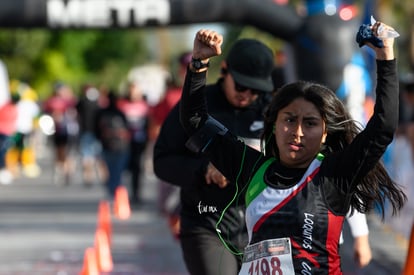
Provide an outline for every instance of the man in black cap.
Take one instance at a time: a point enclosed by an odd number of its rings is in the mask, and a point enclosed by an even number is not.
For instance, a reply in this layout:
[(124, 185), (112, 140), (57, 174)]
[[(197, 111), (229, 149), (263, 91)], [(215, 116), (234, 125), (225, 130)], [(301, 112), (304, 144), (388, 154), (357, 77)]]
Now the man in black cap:
[[(181, 228), (179, 238), (185, 263), (190, 274), (198, 275), (237, 274), (241, 265), (241, 253), (247, 242), (247, 232), (245, 227), (243, 199), (243, 190), (236, 190), (235, 185), (229, 186), (225, 177), (204, 157), (196, 155), (186, 148), (188, 137), (179, 123), (179, 109), (177, 104), (164, 122), (154, 148), (154, 171), (159, 178), (181, 188), (181, 210), (180, 214)], [(240, 39), (232, 46), (226, 58), (221, 65), (221, 76), (216, 83), (206, 87), (206, 96), (209, 112), (213, 117), (250, 145), (260, 150), (259, 140), (263, 125), (263, 113), (268, 101), (269, 96), (273, 90), (273, 84), (271, 76), (274, 65), (273, 53), (269, 48), (259, 41), (251, 39)], [(192, 59), (190, 67), (202, 69), (209, 65), (200, 60)]]

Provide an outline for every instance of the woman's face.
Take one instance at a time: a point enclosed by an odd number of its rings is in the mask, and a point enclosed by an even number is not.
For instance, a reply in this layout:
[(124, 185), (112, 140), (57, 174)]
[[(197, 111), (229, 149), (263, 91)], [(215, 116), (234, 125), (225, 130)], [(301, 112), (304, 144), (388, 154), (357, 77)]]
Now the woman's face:
[(294, 167), (303, 168), (308, 167), (311, 162), (319, 151), (322, 143), (324, 143), (327, 135), (325, 124), (318, 110), (314, 104), (302, 98), (297, 98), (284, 108), (279, 111), (274, 127), (276, 141), (279, 151), (279, 157), (282, 164), (288, 167)]

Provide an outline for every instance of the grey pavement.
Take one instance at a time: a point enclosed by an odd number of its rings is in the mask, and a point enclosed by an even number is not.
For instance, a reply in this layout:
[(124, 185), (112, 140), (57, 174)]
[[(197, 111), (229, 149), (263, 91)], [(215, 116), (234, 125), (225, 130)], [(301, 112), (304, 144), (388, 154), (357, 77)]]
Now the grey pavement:
[[(80, 181), (79, 167), (73, 175), (73, 179), (69, 185), (59, 185), (53, 183), (53, 160), (49, 157), (40, 160), (42, 174), (37, 178), (32, 179), (23, 177), (18, 178), (11, 185), (0, 185), (0, 275), (23, 275), (29, 274), (44, 275), (70, 275), (79, 274), (82, 268), (85, 249), (93, 246), (98, 217), (98, 206), (100, 201), (106, 199), (105, 190), (102, 184), (97, 183), (90, 187), (85, 187)], [(155, 194), (157, 190), (154, 177), (146, 177), (145, 195), (143, 204), (139, 206), (132, 206), (131, 217), (127, 220), (119, 220), (112, 215), (111, 219), (112, 231), (111, 237), (112, 241), (111, 249), (114, 268), (111, 274), (134, 275), (183, 275), (187, 274), (182, 260), (178, 242), (174, 240), (169, 231), (165, 220), (157, 211)]]
[[(96, 183), (90, 187), (86, 187), (81, 184), (79, 167), (78, 166), (69, 185), (61, 185), (53, 183), (53, 159), (46, 153), (39, 161), (43, 172), (39, 177), (32, 179), (22, 176), (9, 185), (0, 185), (0, 275), (24, 275), (28, 274), (43, 275), (66, 275), (79, 274), (82, 268), (85, 249), (93, 245), (97, 221), (98, 203), (105, 198), (105, 190), (102, 184)], [(166, 221), (158, 212), (156, 207), (157, 193), (157, 180), (147, 167), (144, 190), (144, 201), (142, 205), (132, 207), (131, 219), (121, 221), (112, 216), (112, 241), (111, 250), (114, 268), (110, 274), (135, 275), (187, 275), (178, 244), (170, 234)], [(352, 240), (349, 236), (349, 228), (345, 227), (344, 232), (345, 244), (342, 249), (344, 275), (362, 274), (383, 275), (400, 275), (404, 264), (407, 248), (407, 242), (386, 226), (374, 215), (370, 215), (368, 219), (370, 230), (370, 240), (373, 251), (373, 260), (366, 268), (359, 270), (355, 268), (352, 258)]]

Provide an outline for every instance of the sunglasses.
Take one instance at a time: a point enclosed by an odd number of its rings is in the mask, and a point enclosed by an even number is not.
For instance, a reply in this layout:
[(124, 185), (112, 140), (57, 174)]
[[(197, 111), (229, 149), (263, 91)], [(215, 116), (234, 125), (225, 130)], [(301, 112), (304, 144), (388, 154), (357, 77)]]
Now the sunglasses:
[(252, 94), (257, 95), (255, 94), (260, 94), (261, 92), (261, 91), (240, 85), (240, 84), (234, 81), (235, 86), (234, 87), (236, 91), (236, 92), (240, 93), (244, 92), (248, 90), (250, 90)]

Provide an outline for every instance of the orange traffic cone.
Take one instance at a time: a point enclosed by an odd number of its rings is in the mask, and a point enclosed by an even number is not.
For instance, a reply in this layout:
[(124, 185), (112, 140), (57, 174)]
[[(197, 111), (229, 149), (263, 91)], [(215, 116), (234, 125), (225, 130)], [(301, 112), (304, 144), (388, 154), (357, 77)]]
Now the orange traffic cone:
[(404, 268), (403, 275), (410, 275), (414, 274), (414, 223), (413, 223), (411, 231), (410, 241), (406, 258), (405, 266)]
[(99, 271), (104, 272), (108, 272), (112, 271), (113, 267), (113, 263), (112, 258), (109, 242), (107, 234), (103, 229), (97, 229), (95, 237), (95, 247), (97, 259), (97, 263)]
[(107, 235), (109, 242), (110, 245), (111, 243), (112, 229), (111, 218), (111, 214), (109, 201), (103, 200), (99, 202), (98, 210), (98, 214), (97, 229), (102, 229)]
[(90, 247), (85, 250), (84, 257), (83, 267), (79, 275), (99, 275), (99, 271), (97, 261), (96, 253), (95, 248), (91, 247)]
[(125, 220), (129, 218), (131, 214), (131, 210), (129, 202), (128, 192), (126, 188), (127, 187), (120, 185), (122, 186), (118, 186), (115, 192), (114, 205), (114, 211), (115, 217), (119, 218), (117, 219)]

